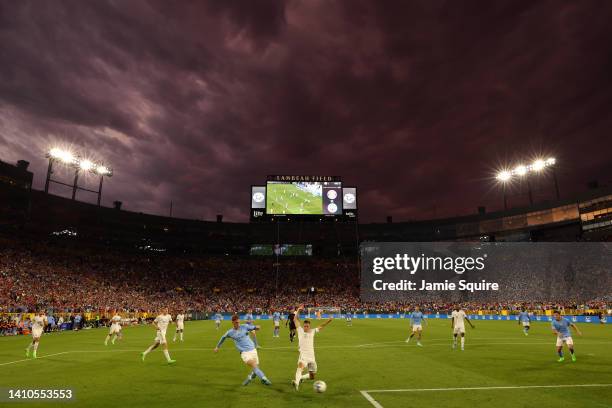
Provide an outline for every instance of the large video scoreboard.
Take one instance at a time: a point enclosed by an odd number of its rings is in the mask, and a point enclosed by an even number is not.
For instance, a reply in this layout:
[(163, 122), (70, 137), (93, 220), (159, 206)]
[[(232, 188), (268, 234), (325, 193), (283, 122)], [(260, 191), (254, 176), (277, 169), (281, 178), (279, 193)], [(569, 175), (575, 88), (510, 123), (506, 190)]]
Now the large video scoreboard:
[(303, 219), (320, 220), (332, 218), (357, 219), (357, 189), (353, 187), (343, 187), (341, 179), (335, 176), (299, 175), (273, 175), (268, 177), (265, 185), (251, 186), (251, 220), (270, 220), (276, 217), (286, 217), (295, 216)]

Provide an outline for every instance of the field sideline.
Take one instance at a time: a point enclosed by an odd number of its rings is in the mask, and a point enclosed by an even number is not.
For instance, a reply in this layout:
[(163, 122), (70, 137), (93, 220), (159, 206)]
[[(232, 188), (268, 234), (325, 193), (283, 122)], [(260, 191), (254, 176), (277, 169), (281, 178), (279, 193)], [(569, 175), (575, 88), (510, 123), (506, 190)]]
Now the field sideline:
[(38, 360), (25, 360), (24, 351), (30, 337), (0, 337), (0, 388), (74, 388), (77, 400), (71, 403), (26, 403), (27, 407), (67, 404), (80, 407), (122, 406), (130, 404), (136, 407), (225, 407), (240, 406), (263, 407), (317, 406), (334, 407), (496, 407), (610, 407), (612, 399), (612, 355), (609, 351), (612, 344), (612, 327), (593, 324), (579, 324), (584, 336), (574, 336), (578, 362), (557, 363), (549, 322), (533, 323), (531, 336), (525, 337), (515, 321), (475, 321), (476, 329), (467, 331), (466, 351), (451, 350), (450, 322), (446, 320), (430, 320), (425, 328), (422, 348), (403, 343), (407, 335), (407, 320), (354, 320), (353, 327), (347, 327), (345, 320), (336, 320), (315, 339), (319, 369), (318, 378), (327, 382), (328, 390), (323, 394), (314, 393), (311, 382), (305, 383), (297, 394), (290, 385), (297, 359), (296, 345), (289, 342), (283, 325), (280, 339), (273, 339), (271, 321), (262, 322), (263, 330), (258, 336), (262, 348), (259, 352), (261, 367), (273, 383), (270, 388), (254, 382), (246, 388), (240, 385), (248, 371), (229, 340), (216, 356), (212, 351), (218, 339), (230, 326), (229, 321), (223, 321), (222, 330), (216, 331), (212, 321), (186, 322), (185, 343), (170, 343), (170, 353), (178, 364), (167, 367), (160, 350), (153, 351), (143, 364), (138, 354), (150, 344), (155, 330), (149, 326), (127, 327), (124, 331), (124, 340), (114, 346), (102, 345), (108, 329), (95, 329), (42, 336)]

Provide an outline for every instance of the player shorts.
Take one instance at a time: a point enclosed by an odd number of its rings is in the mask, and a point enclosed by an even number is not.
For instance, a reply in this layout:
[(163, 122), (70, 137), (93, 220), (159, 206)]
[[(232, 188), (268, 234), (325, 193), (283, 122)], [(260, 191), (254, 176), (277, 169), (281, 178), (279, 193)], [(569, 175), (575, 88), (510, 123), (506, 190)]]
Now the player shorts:
[(418, 331), (422, 331), (422, 325), (420, 324), (413, 324), (412, 327), (412, 331), (414, 332)]
[(215, 320), (215, 322), (218, 326), (221, 322), (220, 320)]
[(530, 322), (529, 321), (526, 321), (522, 322), (522, 324), (524, 327), (528, 327), (530, 326)]
[(301, 354), (300, 355), (298, 360), (298, 364), (302, 363), (303, 366), (307, 367), (307, 371), (315, 373), (317, 372), (317, 364), (313, 356), (305, 356)]
[(119, 325), (112, 324), (109, 331), (109, 334), (119, 334), (121, 331), (121, 326)]
[(36, 328), (32, 329), (32, 337), (35, 338), (40, 338), (43, 333), (43, 329), (41, 328)]
[(456, 334), (464, 334), (465, 332), (465, 327), (463, 326), (455, 326), (454, 329), (453, 333)]
[(254, 360), (256, 361), (256, 364), (259, 364), (258, 354), (256, 349), (254, 349), (250, 351), (245, 351), (240, 353), (242, 359), (244, 363), (248, 363), (249, 361)]
[(184, 323), (177, 323), (177, 330), (184, 330)]
[(556, 344), (557, 347), (561, 347), (562, 346), (564, 342), (569, 346), (572, 346), (573, 344), (573, 340), (571, 336), (566, 336), (568, 337), (557, 337)]
[(276, 327), (280, 327), (280, 321), (274, 321), (274, 326)]
[(161, 344), (165, 344), (167, 343), (166, 338), (166, 333), (159, 330), (158, 329), (157, 334), (154, 340), (157, 342), (159, 342)]

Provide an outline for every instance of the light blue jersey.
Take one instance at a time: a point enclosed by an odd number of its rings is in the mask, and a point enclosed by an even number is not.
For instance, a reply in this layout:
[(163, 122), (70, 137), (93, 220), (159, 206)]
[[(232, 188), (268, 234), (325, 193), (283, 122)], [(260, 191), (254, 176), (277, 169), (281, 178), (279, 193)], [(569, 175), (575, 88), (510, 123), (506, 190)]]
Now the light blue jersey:
[(411, 313), (410, 318), (412, 322), (413, 325), (418, 325), (422, 324), (422, 321), (424, 317), (422, 312), (418, 311), (419, 312), (416, 311)]
[(223, 320), (223, 316), (219, 313), (218, 313), (214, 315), (214, 317), (216, 321), (220, 321)]
[(520, 322), (524, 323), (527, 322), (527, 323), (531, 321), (530, 320), (528, 312), (523, 312), (523, 311), (519, 313), (518, 317)]
[(244, 320), (248, 322), (252, 322), (254, 319), (254, 318), (252, 313), (248, 313), (244, 316)]
[(569, 320), (565, 318), (563, 318), (559, 321), (558, 321), (554, 319), (552, 322), (552, 328), (561, 334), (561, 336), (566, 337), (571, 337), (570, 326), (571, 324)]
[(276, 322), (280, 322), (281, 318), (281, 316), (279, 312), (274, 312), (272, 316), (272, 320), (276, 323)]
[(255, 345), (249, 336), (249, 332), (254, 330), (257, 328), (253, 325), (249, 324), (240, 325), (238, 329), (233, 328), (229, 330), (222, 336), (217, 345), (217, 348), (220, 348), (226, 338), (231, 338), (234, 342), (236, 348), (240, 353), (244, 352), (251, 351), (255, 349)]

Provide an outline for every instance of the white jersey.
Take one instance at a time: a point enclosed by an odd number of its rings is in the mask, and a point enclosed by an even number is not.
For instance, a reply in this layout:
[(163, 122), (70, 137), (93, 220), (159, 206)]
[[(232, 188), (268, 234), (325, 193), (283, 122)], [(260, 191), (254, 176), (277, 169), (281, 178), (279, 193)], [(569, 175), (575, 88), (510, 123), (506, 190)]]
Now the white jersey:
[(32, 331), (41, 331), (43, 330), (46, 319), (47, 319), (46, 316), (42, 316), (36, 315), (32, 320)]
[(121, 318), (120, 316), (116, 314), (111, 319), (112, 325), (115, 326), (119, 326), (120, 328)]
[(163, 334), (165, 336), (169, 323), (172, 322), (172, 318), (170, 314), (166, 314), (164, 315), (160, 315), (155, 318), (154, 323), (157, 324), (157, 325), (159, 329)]
[(462, 310), (458, 310), (460, 311), (454, 311), (452, 312), (452, 316), (454, 320), (454, 328), (456, 329), (460, 328), (464, 328), (464, 320), (466, 316), (465, 312)]
[(319, 328), (311, 329), (307, 334), (301, 326), (297, 328), (300, 356), (308, 357), (314, 360), (314, 338), (315, 334), (319, 332)]
[(176, 320), (177, 324), (182, 325), (184, 322), (184, 316), (185, 318), (184, 314), (179, 314), (176, 316)]

